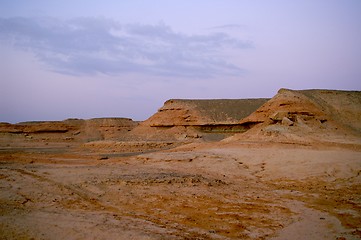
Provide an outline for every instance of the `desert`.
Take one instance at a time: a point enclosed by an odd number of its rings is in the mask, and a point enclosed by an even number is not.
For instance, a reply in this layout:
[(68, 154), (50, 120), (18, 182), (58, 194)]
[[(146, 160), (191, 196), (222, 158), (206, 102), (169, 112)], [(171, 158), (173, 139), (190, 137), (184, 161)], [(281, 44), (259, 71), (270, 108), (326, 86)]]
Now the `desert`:
[(323, 90), (300, 90), (280, 89), (274, 97), (254, 99), (211, 99), (207, 100), (169, 99), (156, 113), (146, 120), (140, 122), (127, 118), (68, 119), (63, 121), (25, 122), (14, 124), (0, 122), (0, 239), (273, 239), (333, 239), (342, 240), (361, 239), (361, 91)]

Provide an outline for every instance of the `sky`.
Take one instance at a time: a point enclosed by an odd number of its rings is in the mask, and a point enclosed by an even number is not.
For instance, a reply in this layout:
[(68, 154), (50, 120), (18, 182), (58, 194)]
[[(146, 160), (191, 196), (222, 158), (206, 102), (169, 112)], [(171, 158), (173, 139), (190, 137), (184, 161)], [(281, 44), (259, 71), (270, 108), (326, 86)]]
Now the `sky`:
[(63, 120), (69, 118), (126, 117), (136, 120), (145, 120), (157, 111), (166, 100), (175, 98), (202, 99), (271, 98), (280, 88), (299, 89), (318, 89), (361, 90), (361, 1), (357, 0), (248, 0), (174, 0), (130, 1), (108, 0), (67, 0), (57, 1), (35, 0), (0, 0), (0, 122), (17, 122), (37, 120)]

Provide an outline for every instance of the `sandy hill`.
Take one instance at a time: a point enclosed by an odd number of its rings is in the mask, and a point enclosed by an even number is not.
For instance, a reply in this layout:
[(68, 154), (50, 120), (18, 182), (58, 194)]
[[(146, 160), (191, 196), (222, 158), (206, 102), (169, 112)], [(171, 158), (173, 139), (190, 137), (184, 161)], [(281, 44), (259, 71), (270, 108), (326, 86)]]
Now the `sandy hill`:
[(305, 141), (346, 142), (359, 142), (361, 134), (361, 91), (316, 90), (297, 90), (281, 89), (273, 98), (264, 104), (253, 113), (239, 122), (243, 125), (256, 126), (246, 133), (238, 135), (231, 139), (248, 139), (261, 138), (274, 139), (282, 141)]

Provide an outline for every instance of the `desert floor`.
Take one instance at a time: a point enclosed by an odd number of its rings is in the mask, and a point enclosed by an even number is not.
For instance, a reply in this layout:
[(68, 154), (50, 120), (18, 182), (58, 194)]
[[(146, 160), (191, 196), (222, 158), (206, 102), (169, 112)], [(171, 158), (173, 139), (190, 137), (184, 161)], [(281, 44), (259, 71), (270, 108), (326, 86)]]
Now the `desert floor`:
[(215, 143), (189, 144), (176, 148), (155, 152), (123, 154), (86, 149), (80, 145), (69, 146), (65, 143), (36, 145), (30, 144), (3, 146), (0, 151), (0, 239), (340, 239), (361, 239), (361, 149), (356, 146), (318, 146), (259, 142)]

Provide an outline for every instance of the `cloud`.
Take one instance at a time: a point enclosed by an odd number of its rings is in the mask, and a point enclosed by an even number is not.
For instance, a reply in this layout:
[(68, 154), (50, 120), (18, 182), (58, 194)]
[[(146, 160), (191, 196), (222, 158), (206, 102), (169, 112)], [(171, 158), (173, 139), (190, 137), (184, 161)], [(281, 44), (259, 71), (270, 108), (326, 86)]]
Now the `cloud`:
[(246, 25), (238, 24), (227, 24), (225, 25), (221, 25), (212, 27), (209, 29), (232, 29), (243, 30), (247, 28)]
[(168, 26), (162, 23), (156, 25), (138, 24), (123, 24), (109, 19), (99, 18), (78, 18), (67, 20), (61, 20), (53, 18), (21, 18), (0, 18), (0, 39), (9, 43), (17, 48), (33, 52), (39, 60), (47, 64), (52, 71), (73, 75), (92, 75), (100, 73), (108, 75), (118, 75), (124, 73), (139, 73), (166, 76), (175, 76), (191, 78), (196, 77), (205, 78), (220, 75), (238, 75), (243, 73), (242, 68), (226, 60), (222, 55), (222, 51), (226, 49), (243, 49), (252, 47), (252, 43), (235, 38), (223, 33), (215, 33), (207, 35), (189, 35), (175, 32)]

